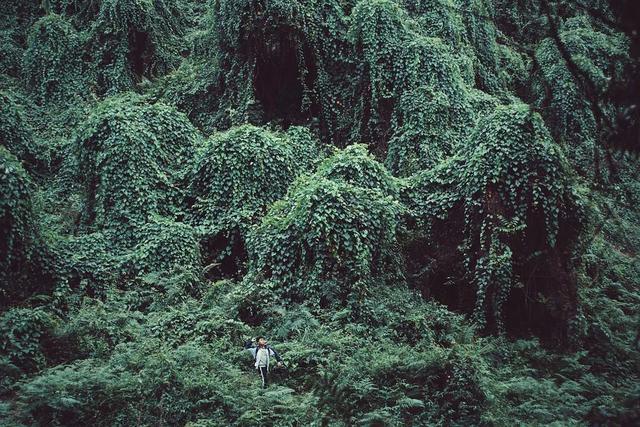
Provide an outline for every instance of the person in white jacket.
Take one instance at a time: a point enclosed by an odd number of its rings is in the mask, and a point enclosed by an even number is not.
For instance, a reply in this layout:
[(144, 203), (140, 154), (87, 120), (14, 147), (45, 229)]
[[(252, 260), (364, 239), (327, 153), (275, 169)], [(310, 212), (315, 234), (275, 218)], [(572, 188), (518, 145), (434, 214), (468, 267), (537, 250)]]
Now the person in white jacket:
[(255, 346), (250, 340), (245, 342), (244, 348), (252, 354), (255, 361), (254, 365), (261, 375), (262, 388), (266, 388), (268, 381), (268, 377), (270, 370), (270, 360), (271, 356), (275, 357), (278, 367), (282, 367), (282, 360), (278, 352), (269, 345), (268, 345), (267, 341), (263, 336), (259, 336), (256, 340), (257, 344)]

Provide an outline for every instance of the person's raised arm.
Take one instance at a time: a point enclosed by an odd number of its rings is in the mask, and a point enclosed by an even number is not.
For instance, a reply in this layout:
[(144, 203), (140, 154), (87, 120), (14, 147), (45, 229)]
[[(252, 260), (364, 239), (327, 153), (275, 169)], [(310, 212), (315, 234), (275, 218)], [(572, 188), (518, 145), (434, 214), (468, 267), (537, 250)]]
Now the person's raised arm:
[(282, 359), (279, 354), (274, 348), (270, 347), (271, 351), (272, 350), (277, 361), (277, 362), (281, 363), (282, 361)]

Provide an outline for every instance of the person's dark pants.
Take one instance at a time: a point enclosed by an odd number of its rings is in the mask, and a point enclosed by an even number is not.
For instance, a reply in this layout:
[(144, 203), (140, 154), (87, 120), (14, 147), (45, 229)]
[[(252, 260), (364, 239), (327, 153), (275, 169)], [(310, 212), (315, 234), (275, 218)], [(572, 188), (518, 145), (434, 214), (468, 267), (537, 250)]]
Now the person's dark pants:
[(259, 372), (261, 376), (262, 386), (262, 388), (266, 388), (268, 384), (268, 373), (266, 365), (265, 367), (259, 367)]

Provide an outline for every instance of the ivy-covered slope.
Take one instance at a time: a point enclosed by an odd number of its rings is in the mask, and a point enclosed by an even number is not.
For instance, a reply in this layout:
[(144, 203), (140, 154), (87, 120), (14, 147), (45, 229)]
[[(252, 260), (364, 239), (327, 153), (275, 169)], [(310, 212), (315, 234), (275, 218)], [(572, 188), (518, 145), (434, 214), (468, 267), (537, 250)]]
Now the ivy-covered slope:
[[(640, 423), (640, 175), (638, 125), (640, 82), (640, 15), (632, 0), (495, 0), (53, 0), (20, 2), (0, 0), (0, 417), (3, 425), (351, 425), (632, 425)], [(287, 368), (272, 371), (273, 384), (264, 392), (243, 342), (264, 334), (283, 357)]]

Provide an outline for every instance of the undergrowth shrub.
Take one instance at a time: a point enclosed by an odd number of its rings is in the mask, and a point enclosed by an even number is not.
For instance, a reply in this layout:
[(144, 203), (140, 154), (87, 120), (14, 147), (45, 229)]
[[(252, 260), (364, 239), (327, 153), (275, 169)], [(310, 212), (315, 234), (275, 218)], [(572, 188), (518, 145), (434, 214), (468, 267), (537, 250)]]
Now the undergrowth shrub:
[(366, 425), (370, 424), (401, 425), (408, 423), (431, 424), (446, 421), (455, 425), (477, 424), (486, 403), (486, 396), (478, 380), (478, 358), (469, 357), (455, 349), (450, 350), (436, 347), (424, 346), (408, 347), (382, 340), (372, 343), (362, 343), (364, 348), (358, 347), (351, 357), (339, 364), (329, 364), (322, 372), (316, 392), (319, 396), (319, 406), (327, 422), (349, 425), (356, 424)]
[(114, 297), (115, 293), (110, 293), (105, 301), (92, 298), (85, 298), (79, 307), (69, 317), (68, 321), (55, 330), (55, 344), (59, 350), (51, 356), (66, 363), (88, 358), (106, 359), (111, 355), (117, 345), (137, 340), (141, 335), (144, 318), (142, 313), (134, 309), (128, 309), (122, 298)]
[(59, 320), (42, 307), (32, 308), (24, 308), (12, 308), (3, 312), (0, 318), (0, 372), (2, 379), (0, 383), (0, 395), (4, 395), (18, 379), (26, 374), (31, 374), (46, 368), (47, 362), (43, 349), (52, 335), (53, 330)]
[[(161, 419), (173, 424), (183, 424), (196, 418), (200, 412), (224, 414), (223, 410), (231, 405), (221, 398), (230, 392), (229, 387), (245, 387), (228, 381), (238, 371), (209, 351), (192, 345), (185, 345), (173, 351), (163, 348), (156, 339), (148, 339), (138, 343), (120, 344), (118, 353), (109, 358), (106, 364), (100, 359), (87, 359), (46, 370), (43, 375), (22, 385), (19, 405), (23, 421), (56, 425), (93, 423), (103, 425), (122, 423), (150, 422)], [(152, 400), (146, 400), (149, 395), (157, 396)], [(210, 375), (213, 370), (217, 375)]]
[[(263, 392), (253, 376), (246, 375), (252, 362), (240, 356), (248, 356), (235, 341), (245, 330), (241, 323), (233, 324), (227, 319), (214, 316), (215, 308), (207, 309), (196, 304), (186, 306), (177, 306), (163, 315), (159, 312), (149, 318), (141, 334), (138, 322), (142, 319), (136, 312), (127, 320), (125, 307), (111, 305), (120, 315), (112, 319), (102, 316), (92, 321), (86, 318), (87, 312), (79, 314), (72, 326), (76, 334), (86, 331), (106, 346), (93, 349), (95, 356), (54, 367), (44, 371), (42, 375), (20, 384), (19, 416), (23, 421), (59, 425), (91, 422), (98, 425), (127, 424), (139, 422), (154, 422), (160, 419), (172, 424), (215, 425), (227, 424), (250, 425), (259, 415), (262, 420), (289, 425), (309, 422), (315, 417), (307, 409), (315, 399), (311, 394), (296, 394), (293, 389), (279, 385)], [(241, 362), (247, 363), (246, 371), (240, 370)], [(147, 399), (149, 395), (156, 396), (152, 401)], [(217, 333), (232, 333), (228, 337)], [(97, 417), (97, 413), (111, 415)]]

